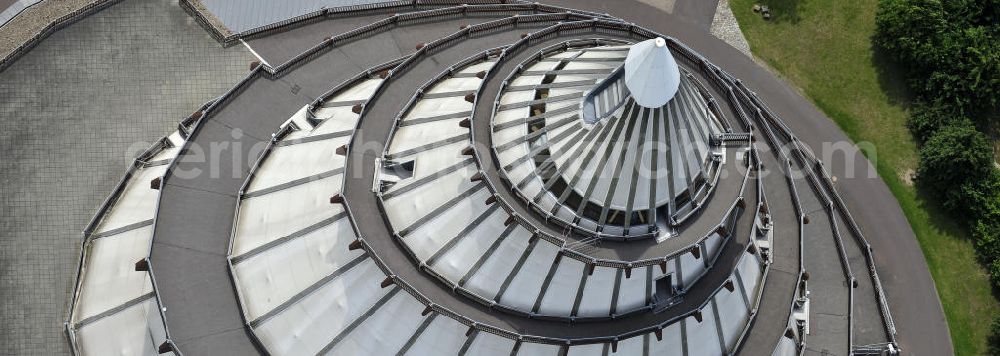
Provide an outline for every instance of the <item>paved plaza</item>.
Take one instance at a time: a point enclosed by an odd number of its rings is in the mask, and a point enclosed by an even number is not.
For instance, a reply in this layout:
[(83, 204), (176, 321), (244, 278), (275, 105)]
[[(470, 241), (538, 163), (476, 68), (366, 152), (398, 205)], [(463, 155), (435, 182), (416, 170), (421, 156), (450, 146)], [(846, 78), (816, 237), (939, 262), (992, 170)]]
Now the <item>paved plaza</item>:
[(242, 46), (224, 48), (178, 7), (175, 0), (124, 1), (55, 33), (0, 74), (0, 150), (4, 154), (0, 164), (0, 294), (0, 355), (58, 355), (69, 354), (63, 327), (77, 269), (82, 230), (125, 171), (134, 155), (177, 126), (179, 120), (231, 87), (246, 73), (253, 56)]

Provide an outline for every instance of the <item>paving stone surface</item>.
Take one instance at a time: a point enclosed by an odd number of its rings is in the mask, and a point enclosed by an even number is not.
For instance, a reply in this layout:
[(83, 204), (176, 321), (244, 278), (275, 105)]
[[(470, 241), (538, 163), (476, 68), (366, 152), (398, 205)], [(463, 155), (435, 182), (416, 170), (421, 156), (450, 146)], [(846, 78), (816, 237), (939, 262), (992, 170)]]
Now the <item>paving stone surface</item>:
[(57, 32), (0, 74), (0, 210), (0, 321), (0, 355), (63, 355), (69, 352), (62, 325), (68, 313), (82, 239), (81, 232), (100, 204), (121, 177), (134, 154), (173, 130), (181, 118), (230, 88), (247, 73), (252, 56), (243, 46), (223, 48), (172, 0), (126, 0)]
[(724, 41), (749, 57), (753, 58), (749, 45), (740, 28), (738, 22), (733, 13), (729, 4), (729, 0), (720, 0), (716, 11), (713, 18), (710, 30), (712, 34)]

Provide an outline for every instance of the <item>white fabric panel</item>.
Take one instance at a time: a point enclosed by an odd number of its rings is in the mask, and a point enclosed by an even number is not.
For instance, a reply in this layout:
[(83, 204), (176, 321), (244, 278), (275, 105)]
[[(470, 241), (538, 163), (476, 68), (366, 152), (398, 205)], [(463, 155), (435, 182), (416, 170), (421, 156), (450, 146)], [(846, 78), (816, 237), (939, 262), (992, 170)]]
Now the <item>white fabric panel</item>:
[(94, 230), (96, 234), (154, 218), (159, 190), (151, 189), (150, 182), (157, 177), (162, 177), (169, 165), (161, 165), (137, 170), (128, 182), (98, 228)]
[(183, 145), (184, 140), (180, 140), (180, 144), (176, 146), (165, 148), (161, 150), (146, 161), (151, 162), (165, 160), (170, 160), (174, 159), (180, 150), (180, 146)]
[(487, 250), (501, 235), (505, 229), (504, 223), (509, 215), (502, 209), (497, 209), (478, 226), (465, 237), (453, 246), (454, 247), (431, 266), (434, 270), (452, 282), (457, 283), (472, 267)]
[[(690, 175), (688, 178), (690, 180), (697, 175), (701, 168), (700, 163), (704, 157), (697, 157), (697, 149), (699, 141), (699, 134), (697, 134), (696, 128), (692, 122), (695, 121), (686, 113), (678, 117), (678, 120), (681, 124), (679, 133), (683, 138), (682, 145), (673, 147), (679, 147), (683, 149), (684, 157), (688, 167), (688, 171)], [(678, 113), (682, 113), (686, 112), (686, 107), (679, 107), (676, 101), (669, 106)]]
[[(301, 130), (291, 132), (282, 139), (289, 140), (310, 136), (340, 131), (351, 130), (355, 128), (359, 115), (354, 113), (352, 106), (323, 107), (319, 105), (314, 110), (315, 118), (323, 120), (314, 128), (310, 129), (310, 124), (306, 121), (308, 104), (291, 117), (288, 121), (294, 122)], [(368, 79), (346, 89), (341, 93), (329, 99), (323, 103), (326, 103), (361, 100), (368, 100), (383, 80), (379, 79)]]
[(703, 317), (703, 321), (699, 323), (693, 316), (686, 318), (688, 355), (723, 355), (722, 351), (711, 304), (709, 303), (706, 307), (701, 310)]
[(531, 310), (546, 276), (559, 249), (558, 247), (544, 240), (539, 240), (517, 275), (509, 286), (501, 300), (501, 304), (510, 306), (520, 310)]
[(292, 137), (296, 138), (307, 135), (312, 126), (308, 119), (309, 115), (308, 113), (309, 105), (303, 105), (299, 110), (288, 119), (280, 125), (280, 129), (290, 126), (298, 127), (300, 130), (289, 132), (285, 139)]
[(471, 182), (469, 178), (474, 174), (474, 165), (464, 167), (456, 171), (440, 177), (433, 182), (414, 189), (402, 195), (383, 201), (386, 213), (392, 225), (397, 231), (407, 227), (421, 217), (429, 213), (438, 207), (476, 185), (479, 182)]
[(336, 154), (336, 148), (349, 142), (350, 137), (340, 137), (338, 138), (286, 146), (275, 147), (254, 173), (252, 180), (247, 189), (247, 193), (272, 187), (298, 179), (322, 173), (345, 166), (345, 157)]
[(503, 282), (513, 269), (515, 264), (529, 244), (529, 240), (532, 234), (531, 232), (520, 226), (518, 226), (510, 235), (501, 242), (496, 251), (485, 261), (476, 274), (471, 277), (467, 282), (465, 286), (470, 290), (479, 295), (486, 296), (491, 298), (495, 296)]
[[(537, 194), (543, 190), (544, 184), (540, 177), (535, 175), (521, 188), (522, 194), (525, 197), (532, 200)], [(551, 207), (555, 203), (551, 193), (546, 192), (546, 193), (538, 204), (544, 207)], [(529, 162), (528, 164), (532, 165), (534, 164)], [(548, 204), (543, 203), (548, 201)]]
[(606, 344), (600, 343), (602, 344), (596, 344), (576, 345), (572, 346), (568, 349), (567, 356), (603, 356), (603, 350)]
[(272, 248), (234, 265), (234, 273), (244, 301), (245, 312), (249, 320), (254, 320), (335, 271), (363, 253), (361, 250), (349, 251), (348, 246), (356, 237), (348, 218), (344, 217), (326, 226)]
[(594, 230), (598, 227), (597, 223), (593, 220), (586, 218), (582, 218), (578, 223), (582, 228), (587, 229)]
[[(458, 125), (458, 120), (441, 120), (420, 124), (400, 127), (395, 131), (387, 153), (394, 154), (431, 143), (440, 141), (463, 134), (468, 134), (469, 130)], [(424, 116), (432, 116), (436, 114), (432, 113)]]
[(420, 315), (425, 306), (419, 302), (405, 291), (401, 291), (396, 294), (373, 314), (338, 343), (327, 355), (353, 356), (358, 355), (392, 355), (399, 351), (409, 338), (417, 329), (426, 317)]
[(702, 257), (709, 258), (713, 258), (719, 251), (719, 249), (722, 239), (721, 235), (713, 232), (705, 241), (705, 252)]
[[(522, 163), (517, 165), (507, 172), (507, 176), (515, 185), (525, 178), (528, 174), (532, 174), (536, 165), (530, 161), (526, 161)], [(534, 180), (540, 184), (539, 179), (534, 177), (533, 181)]]
[(703, 252), (700, 258), (696, 259), (690, 252), (686, 252), (681, 255), (681, 270), (683, 274), (682, 278), (684, 282), (685, 287), (690, 287), (702, 273), (705, 269), (704, 260), (705, 256)]
[[(517, 144), (505, 150), (499, 151), (497, 158), (500, 163), (500, 166), (505, 166), (521, 158), (530, 154), (528, 143), (524, 141), (524, 143)], [(510, 172), (507, 172), (507, 176), (512, 180), (516, 182), (518, 180), (514, 180), (515, 175)], [(495, 135), (494, 140), (496, 142), (507, 142), (507, 139), (497, 138)], [(530, 160), (523, 163), (524, 164), (529, 164), (533, 166), (534, 165)], [(518, 136), (524, 136), (523, 130), (522, 132), (517, 133)], [(505, 130), (509, 132), (513, 130)]]
[(414, 253), (420, 261), (425, 261), (438, 251), (477, 218), (488, 208), (484, 202), (489, 194), (488, 189), (481, 189), (467, 198), (461, 200), (440, 215), (407, 234), (402, 240)]
[[(500, 104), (502, 105), (513, 104), (530, 101), (534, 100), (535, 96), (535, 91), (531, 90), (520, 91), (508, 92), (503, 94), (500, 99)], [(540, 83), (542, 77), (538, 76), (539, 80), (536, 82), (528, 82), (523, 85), (532, 85)], [(530, 112), (529, 114), (525, 116), (530, 116)]]
[(572, 310), (583, 273), (585, 265), (581, 262), (572, 258), (565, 257), (561, 259), (559, 263), (542, 300), (539, 311), (543, 314), (569, 316)]
[[(632, 180), (636, 173), (635, 167), (637, 163), (641, 165), (641, 162), (636, 162), (637, 155), (641, 155), (644, 148), (643, 143), (648, 142), (649, 128), (650, 122), (646, 123), (646, 127), (642, 126), (642, 120), (640, 116), (636, 121), (629, 148), (625, 152), (622, 168), (618, 176), (621, 177), (611, 201), (611, 206), (615, 209), (627, 211), (628, 198), (633, 188), (632, 184)], [(644, 195), (636, 195), (632, 204), (633, 211), (643, 210), (648, 209), (648, 199), (642, 199), (639, 197), (648, 197), (648, 192)], [(642, 181), (650, 178), (650, 174), (644, 173), (640, 169), (636, 182), (636, 186), (648, 186), (648, 183)]]
[(616, 309), (617, 313), (622, 313), (643, 307), (646, 303), (646, 288), (647, 278), (645, 269), (634, 269), (631, 274), (631, 278), (626, 278), (625, 273), (622, 273), (619, 294)]
[[(610, 176), (610, 173), (603, 173), (596, 170), (600, 168), (605, 169), (613, 162), (617, 160), (616, 152), (620, 152), (620, 144), (611, 141), (616, 131), (620, 130), (625, 132), (627, 122), (621, 123), (619, 128), (618, 118), (615, 122), (609, 122), (609, 125), (613, 125), (610, 132), (605, 136), (603, 141), (594, 140), (589, 149), (595, 151), (590, 161), (585, 161), (587, 154), (591, 151), (584, 151), (572, 164), (568, 165), (562, 175), (567, 181), (571, 181), (575, 175), (579, 175), (579, 180), (573, 185), (573, 189), (582, 196), (586, 196), (586, 192), (593, 178), (606, 174)], [(608, 150), (610, 153), (608, 163), (603, 167), (599, 167), (599, 163), (603, 156), (607, 155)], [(622, 140), (624, 136), (619, 136), (618, 139)], [(597, 199), (595, 194), (591, 199)], [(602, 199), (600, 205), (604, 205)]]
[(611, 301), (613, 296), (615, 280), (617, 269), (606, 267), (595, 267), (593, 274), (589, 276), (583, 294), (578, 312), (578, 316), (606, 316), (610, 314)]
[[(497, 112), (493, 117), (493, 122), (496, 124), (500, 124), (512, 121), (520, 120), (525, 118), (531, 116), (529, 107), (515, 109), (505, 110)], [(515, 126), (517, 127), (523, 130), (523, 126)], [(534, 96), (528, 95), (529, 100)], [(508, 94), (504, 94), (505, 97)]]
[[(465, 100), (464, 95), (436, 98), (425, 98), (417, 100), (406, 116), (407, 118), (422, 117), (429, 117), (451, 113), (471, 111), (473, 107), (473, 104)], [(474, 80), (472, 88), (478, 87), (479, 82)], [(453, 90), (437, 90), (440, 91), (449, 92)], [(451, 119), (456, 121), (462, 119)], [(443, 121), (448, 122), (449, 120)]]
[[(441, 81), (433, 85), (426, 93), (438, 93), (462, 91), (476, 90), (483, 81), (477, 78), (461, 77), (459, 78), (449, 78)], [(493, 63), (485, 62), (472, 66), (472, 67), (484, 68), (489, 68)], [(477, 73), (481, 70), (466, 68), (458, 73)]]
[(747, 293), (750, 300), (753, 301), (757, 296), (757, 288), (760, 283), (762, 271), (760, 266), (757, 262), (756, 257), (745, 252), (738, 265), (737, 265), (743, 285)]
[(272, 355), (299, 355), (314, 354), (323, 348), (341, 331), (359, 316), (367, 311), (379, 298), (391, 289), (381, 288), (378, 284), (385, 276), (372, 260), (368, 259), (318, 289), (298, 302), (259, 325), (255, 330), (256, 334)]
[(720, 322), (727, 347), (731, 348), (734, 346), (742, 331), (749, 321), (749, 311), (743, 300), (743, 297), (740, 288), (736, 287), (732, 293), (725, 289), (719, 290), (714, 298), (719, 311)]
[[(543, 210), (547, 211), (551, 211), (558, 203), (558, 201), (551, 191), (545, 191), (545, 193), (538, 197), (536, 202)], [(539, 181), (538, 191), (545, 187), (543, 187)], [(535, 187), (529, 187), (534, 191)]]
[[(568, 154), (569, 152), (563, 150), (576, 145), (575, 138), (579, 134), (582, 129), (581, 123), (575, 123), (571, 122), (551, 130), (546, 133), (546, 139), (549, 140), (561, 135), (566, 134), (567, 136), (556, 142), (548, 142), (549, 146), (548, 147), (549, 152), (553, 154), (559, 153)], [(547, 122), (547, 125), (553, 124), (561, 118), (556, 118), (556, 120)], [(573, 132), (566, 132), (571, 130)]]
[(653, 270), (651, 274), (653, 281), (661, 277), (675, 272), (675, 264), (674, 260), (667, 261), (667, 267), (665, 272), (657, 265), (647, 267)]
[(493, 65), (497, 64), (495, 60), (488, 60), (471, 65), (466, 67), (459, 71), (459, 73), (477, 73), (481, 71), (490, 69)]
[(465, 335), (468, 327), (449, 317), (438, 315), (428, 326), (406, 353), (406, 355), (418, 356), (431, 355), (457, 355), (467, 339)]
[(81, 279), (79, 296), (76, 303), (73, 322), (77, 322), (122, 305), (129, 301), (153, 291), (148, 272), (135, 271), (134, 264), (139, 260), (147, 256), (150, 242), (153, 232), (152, 225), (93, 240), (86, 247), (85, 263)]
[[(563, 96), (565, 95), (574, 94), (578, 95), (582, 98), (587, 92), (587, 87), (572, 87), (570, 88), (551, 88), (549, 91), (549, 97)], [(598, 75), (559, 75), (553, 82), (573, 82), (585, 80), (593, 80), (596, 82), (604, 76)], [(551, 111), (566, 106), (579, 106), (580, 102), (578, 100), (566, 99), (559, 101), (554, 101), (546, 104), (547, 111)]]
[(675, 259), (670, 259), (667, 263), (666, 273), (663, 273), (659, 267), (653, 267), (653, 274), (654, 278), (665, 275), (670, 274), (674, 274), (673, 283), (675, 287), (679, 286), (680, 281), (676, 273), (676, 256)]
[[(552, 111), (566, 107), (571, 106), (579, 108), (580, 102), (575, 100), (566, 100), (562, 101), (552, 102), (546, 104), (547, 111)], [(552, 89), (554, 90), (558, 90), (557, 94), (553, 94), (550, 90), (550, 96), (560, 95), (564, 94), (575, 93), (579, 94), (582, 98), (586, 93), (585, 87), (578, 87), (574, 88)], [(559, 76), (553, 81), (556, 83), (567, 81), (568, 80), (561, 80), (566, 76)], [(566, 117), (579, 113), (577, 112), (568, 112), (570, 113), (560, 114), (561, 117)], [(587, 78), (582, 79), (583, 80), (587, 80)]]
[(569, 50), (562, 52), (549, 56), (548, 58), (555, 58), (557, 59), (568, 58), (576, 56), (580, 51), (578, 50)]
[[(469, 146), (469, 141), (462, 141), (439, 147), (421, 152), (415, 155), (400, 159), (399, 161), (414, 160), (413, 174), (412, 179), (408, 179), (398, 183), (391, 187), (390, 191), (409, 185), (426, 176), (433, 175), (451, 167), (469, 158), (461, 153), (463, 149)], [(473, 171), (468, 177), (472, 178)]]
[(782, 337), (779, 342), (772, 354), (772, 356), (794, 356), (799, 355), (795, 341), (793, 339), (786, 337)]
[[(312, 126), (309, 122), (308, 117), (308, 105), (304, 105), (288, 119), (279, 126), (280, 129), (293, 124), (302, 130), (290, 131), (283, 139), (284, 140), (293, 139), (308, 136)], [(322, 118), (326, 116), (316, 115)], [(351, 108), (347, 107), (348, 111)]]
[[(665, 178), (660, 176), (666, 174), (665, 167), (661, 166), (657, 167), (658, 172), (652, 171), (653, 150), (656, 149), (661, 152), (666, 149), (665, 145), (661, 143), (653, 142), (654, 124), (652, 114), (651, 111), (645, 131), (646, 140), (645, 138), (646, 146), (640, 146), (639, 151), (640, 155), (638, 163), (639, 165), (638, 170), (639, 178), (635, 187), (635, 199), (633, 202), (634, 210), (649, 209), (649, 200), (651, 185), (657, 179)], [(667, 179), (662, 179), (663, 185), (656, 188), (659, 190), (665, 190), (669, 188), (665, 185)], [(662, 119), (659, 123), (661, 127), (665, 124)], [(660, 140), (664, 139), (661, 135)]]
[(76, 331), (77, 342), (80, 349), (81, 356), (128, 355), (145, 355), (154, 356), (159, 355), (156, 348), (166, 340), (162, 321), (154, 297), (135, 305), (87, 325)]
[[(493, 132), (493, 142), (495, 142), (497, 146), (506, 145), (522, 138), (528, 134), (527, 131), (526, 126), (520, 125), (504, 130)], [(526, 148), (527, 142), (519, 144), (507, 149), (508, 150), (513, 150), (519, 147), (522, 148), (519, 152), (527, 152)], [(519, 155), (525, 155), (523, 153)]]
[[(681, 127), (678, 123), (677, 115), (663, 108), (661, 114), (660, 137), (671, 142), (669, 152), (659, 151), (658, 161), (658, 167), (669, 167), (669, 174), (659, 181), (662, 188), (657, 187), (657, 202), (667, 202), (686, 188), (686, 177), (684, 171), (684, 161), (682, 157), (684, 144), (677, 134)], [(670, 184), (673, 184), (672, 189)]]
[(378, 87), (384, 80), (380, 78), (374, 78), (362, 81), (354, 85), (349, 87), (345, 90), (329, 99), (328, 102), (348, 101), (355, 100), (366, 100), (370, 98)]
[(467, 350), (466, 355), (477, 356), (509, 356), (514, 346), (514, 341), (497, 335), (486, 332), (479, 332), (473, 342)]
[[(604, 141), (597, 140), (598, 136), (594, 139), (583, 143), (584, 144), (583, 151), (571, 162), (565, 162), (573, 154), (567, 154), (562, 156), (556, 160), (557, 165), (563, 169), (562, 176), (568, 182), (572, 182), (574, 177), (581, 175), (579, 180), (572, 187), (577, 193), (583, 196), (590, 180), (589, 177), (593, 175), (593, 171), (597, 169), (597, 160), (584, 162), (589, 152), (594, 152), (593, 157), (601, 157), (605, 151), (611, 147)], [(603, 139), (610, 140), (611, 132)], [(607, 125), (614, 125), (616, 122), (611, 121)]]
[[(581, 139), (579, 140), (558, 143), (551, 148), (551, 151), (555, 157), (554, 161), (557, 167), (565, 165), (567, 160), (570, 158), (575, 151), (583, 147), (583, 152), (589, 152), (587, 147), (591, 147), (593, 140), (589, 141)], [(602, 127), (595, 126), (591, 128), (583, 128), (586, 130), (600, 129)], [(584, 137), (590, 136), (590, 132), (585, 132)], [(563, 174), (564, 178), (569, 175)], [(557, 157), (556, 152), (560, 152)]]
[(617, 352), (609, 352), (609, 354), (618, 355), (643, 355), (644, 341), (644, 335), (639, 335), (623, 340), (619, 341), (618, 345)]
[[(621, 178), (618, 183), (622, 190), (628, 190), (631, 183), (630, 172), (622, 172), (617, 175), (615, 173), (619, 159), (623, 150), (631, 150), (635, 143), (635, 138), (638, 127), (638, 123), (632, 128), (633, 140), (629, 147), (625, 147), (625, 139), (628, 132), (629, 122), (625, 122), (620, 129), (620, 133), (617, 142), (608, 142), (611, 147), (611, 154), (607, 156), (607, 162), (600, 172), (594, 172), (596, 181), (594, 190), (589, 200), (600, 206), (605, 206), (604, 201), (611, 189), (611, 185), (615, 177)], [(615, 209), (625, 211), (626, 209), (623, 203), (617, 206), (613, 204), (608, 207)], [(596, 170), (596, 165), (600, 156), (596, 156), (594, 162), (590, 163), (595, 166), (593, 169)], [(581, 180), (581, 189), (585, 188), (584, 180)], [(592, 180), (588, 176), (585, 183), (590, 183)]]
[(687, 109), (692, 112), (691, 119), (692, 124), (699, 134), (696, 135), (698, 146), (702, 155), (707, 154), (708, 148), (708, 138), (712, 135), (720, 131), (717, 120), (709, 109), (707, 104), (702, 96), (693, 79), (687, 79), (682, 86), (682, 90), (686, 93), (684, 100), (687, 104)]
[(239, 255), (271, 241), (294, 233), (343, 211), (342, 204), (329, 204), (329, 198), (341, 192), (342, 174), (309, 182), (261, 196), (245, 199), (241, 203), (232, 254)]
[[(511, 86), (523, 86), (540, 84), (544, 78), (544, 76), (538, 75), (517, 75), (510, 83)], [(527, 67), (524, 71), (537, 71), (550, 70), (554, 68), (558, 65), (558, 62), (538, 62)], [(534, 96), (534, 91), (523, 91), (529, 94), (529, 99)], [(509, 92), (502, 95), (505, 96), (514, 94), (514, 92)], [(501, 101), (503, 104), (509, 103)]]
[(169, 160), (175, 158), (180, 151), (180, 147), (184, 144), (186, 140), (180, 135), (179, 131), (175, 131), (166, 138), (169, 143), (172, 147), (166, 147), (161, 150), (151, 157), (148, 161), (153, 162), (163, 160)]
[[(353, 113), (353, 108), (349, 106), (341, 106), (343, 107), (320, 108), (314, 111), (317, 118), (324, 119), (311, 130), (303, 133), (307, 136), (312, 136), (341, 131), (354, 130), (357, 124), (359, 118), (358, 114)], [(292, 138), (287, 136), (282, 140), (288, 140)]]
[(662, 340), (658, 341), (655, 336), (650, 338), (650, 355), (673, 356), (683, 356), (683, 350), (681, 328), (681, 323), (677, 322), (669, 325), (662, 330)]
[[(577, 58), (614, 58), (619, 59), (624, 62), (627, 52), (627, 48), (622, 51), (586, 51)], [(616, 66), (622, 63), (615, 63)]]
[(522, 343), (518, 351), (517, 356), (555, 356), (559, 354), (560, 346), (558, 345), (547, 344), (531, 343)]

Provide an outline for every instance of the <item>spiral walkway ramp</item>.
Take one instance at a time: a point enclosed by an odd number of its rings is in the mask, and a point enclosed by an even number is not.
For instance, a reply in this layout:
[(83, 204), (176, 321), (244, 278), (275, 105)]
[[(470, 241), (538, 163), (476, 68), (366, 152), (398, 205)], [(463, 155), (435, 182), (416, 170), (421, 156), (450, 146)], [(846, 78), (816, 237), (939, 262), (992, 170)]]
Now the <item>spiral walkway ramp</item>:
[[(865, 237), (836, 190), (824, 165), (744, 82), (672, 37), (605, 14), (537, 3), (473, 1), (409, 1), (336, 7), (241, 33), (214, 32), (222, 42), (243, 41), (260, 56), (243, 82), (192, 113), (176, 130), (138, 158), (89, 226), (67, 333), (76, 354), (276, 355), (709, 355), (892, 354), (898, 351), (895, 326)], [(661, 79), (636, 85), (628, 66), (644, 45), (670, 57), (678, 79), (674, 93), (662, 94)], [(218, 18), (184, 1), (209, 30), (217, 30)], [(646, 107), (658, 94), (665, 104)]]

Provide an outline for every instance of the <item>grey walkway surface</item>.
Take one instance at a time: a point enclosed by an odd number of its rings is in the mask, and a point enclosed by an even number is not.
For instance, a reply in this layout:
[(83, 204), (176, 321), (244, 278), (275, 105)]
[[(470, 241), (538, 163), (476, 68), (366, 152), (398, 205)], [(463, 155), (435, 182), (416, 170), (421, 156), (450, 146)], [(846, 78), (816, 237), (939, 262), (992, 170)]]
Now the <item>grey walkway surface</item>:
[[(679, 314), (696, 308), (729, 276), (736, 261), (736, 255), (746, 247), (746, 234), (726, 248), (711, 272), (688, 293), (682, 303), (660, 314), (642, 314), (617, 320), (597, 323), (572, 325), (561, 322), (544, 321), (503, 314), (492, 311), (446, 289), (432, 277), (416, 269), (389, 232), (381, 217), (374, 214), (356, 214), (356, 219), (362, 234), (389, 265), (394, 272), (436, 303), (480, 322), (532, 335), (567, 338), (590, 337), (622, 333), (643, 328), (667, 320)], [(422, 61), (387, 89), (382, 98), (376, 101), (362, 120), (359, 136), (378, 137), (389, 129), (392, 123), (376, 119), (383, 117), (392, 117), (403, 108), (404, 100), (392, 100), (392, 98), (409, 96), (429, 77), (441, 72), (449, 65), (472, 53), (487, 49), (501, 43), (515, 41), (521, 29), (477, 39), (474, 43), (464, 42)], [(373, 173), (368, 167), (374, 167), (374, 157), (353, 151), (349, 160), (348, 171), (354, 170), (362, 175), (357, 178), (350, 176), (345, 186), (345, 195), (355, 211), (371, 211), (377, 208), (374, 195), (369, 192)], [(589, 37), (605, 37), (598, 34), (577, 34), (560, 37), (555, 37), (534, 45), (500, 66), (497, 78), (503, 78), (522, 61), (540, 49), (572, 38)], [(485, 124), (488, 114), (481, 116), (477, 112), (476, 127), (488, 128)], [(749, 231), (749, 224), (743, 223), (736, 231)], [(486, 86), (498, 87), (500, 81), (496, 79)], [(483, 92), (483, 97), (492, 97), (488, 89)], [(488, 40), (507, 40), (492, 43)]]
[[(693, 23), (703, 30), (707, 31), (711, 25), (714, 17), (719, 0), (676, 0), (672, 15), (684, 19)], [(643, 24), (648, 26), (653, 24)]]
[[(150, 141), (170, 131), (179, 119), (203, 102), (227, 90), (246, 70), (248, 56), (240, 45), (223, 50), (171, 1), (126, 1), (59, 32), (0, 75), (2, 129), (0, 144), (8, 155), (1, 163), (0, 216), (6, 217), (0, 224), (0, 293), (0, 354), (57, 354), (66, 352), (61, 327), (72, 282), (80, 242), (78, 233), (124, 169), (135, 141)], [(224, 166), (228, 159), (219, 160), (221, 178), (201, 186), (176, 180), (164, 189), (165, 197), (175, 196), (172, 210), (182, 214), (187, 204), (201, 204), (211, 215), (174, 217), (187, 224), (212, 219), (213, 231), (202, 231), (174, 224), (172, 233), (182, 240), (158, 244), (153, 253), (157, 276), (171, 273), (158, 259), (202, 266), (211, 272), (199, 281), (175, 279), (181, 288), (164, 297), (171, 324), (194, 314), (183, 310), (184, 302), (210, 293), (226, 303), (203, 306), (216, 314), (200, 315), (213, 323), (170, 328), (184, 351), (199, 350), (206, 354), (230, 354), (241, 350), (211, 349), (213, 340), (247, 341), (225, 267), (224, 244), (228, 243), (228, 228), (235, 200), (231, 182), (239, 182), (249, 165), (249, 147), (265, 138), (295, 110), (326, 89), (365, 68), (412, 51), (415, 44), (436, 38), (457, 28), (455, 22), (432, 32), (393, 31), (390, 38), (365, 45), (382, 46), (382, 52), (342, 50), (336, 63), (353, 63), (318, 71), (324, 75), (293, 75), (258, 86), (261, 93), (287, 93), (270, 101), (255, 101), (252, 95), (227, 117), (221, 114), (208, 122), (201, 135), (208, 141), (242, 143), (239, 167)], [(848, 166), (864, 174), (871, 165), (859, 154), (846, 164), (836, 164), (829, 168), (840, 178), (837, 185), (872, 244), (904, 348), (924, 354), (951, 354), (947, 330), (922, 254), (894, 198), (880, 179), (843, 177)], [(611, 13), (676, 37), (752, 87), (806, 143), (818, 150), (822, 143), (847, 140), (834, 124), (788, 86), (709, 33), (699, 14), (699, 7), (685, 8), (685, 0), (677, 0), (672, 15), (644, 4), (583, 0), (550, 0), (553, 4)], [(771, 332), (756, 332), (757, 328), (778, 325), (781, 319), (761, 315), (744, 351), (749, 354), (769, 353)], [(317, 33), (302, 42), (318, 41), (324, 36), (352, 29), (365, 19), (335, 23), (322, 22), (328, 33)], [(794, 270), (786, 266), (769, 276), (768, 284), (794, 282)], [(233, 124), (254, 120), (234, 139)], [(787, 298), (768, 296), (775, 291), (765, 290), (764, 303)], [(195, 55), (173, 49), (199, 47)], [(70, 64), (83, 64), (83, 70), (67, 70)], [(771, 189), (769, 198), (780, 202)], [(167, 16), (146, 17), (153, 12)], [(321, 60), (307, 65), (322, 66)]]
[[(953, 353), (946, 322), (930, 273), (916, 239), (897, 202), (881, 179), (869, 177), (866, 172), (874, 172), (874, 167), (855, 149), (847, 149), (850, 159), (832, 163), (828, 168), (839, 178), (836, 184), (843, 198), (872, 245), (877, 265), (898, 331), (898, 340), (904, 349), (926, 355), (948, 355)], [(640, 3), (634, 3), (628, 6), (597, 0), (550, 0), (549, 3), (609, 13), (633, 22), (640, 23), (677, 38), (747, 84), (775, 111), (802, 140), (818, 152), (825, 142), (850, 142), (841, 130), (812, 104), (787, 83), (782, 81), (730, 46), (689, 22)], [(853, 177), (845, 177), (849, 167), (857, 174)]]
[[(179, 347), (189, 355), (212, 354), (228, 348), (241, 353), (251, 351), (226, 273), (225, 257), (235, 196), (250, 161), (240, 159), (234, 167), (227, 158), (209, 163), (185, 158), (178, 163), (177, 170), (210, 169), (212, 164), (219, 164), (218, 176), (203, 174), (190, 179), (170, 178), (163, 190), (164, 198), (158, 218), (152, 264), (160, 286), (162, 299), (169, 309), (168, 324)], [(354, 68), (347, 57), (364, 54), (368, 59), (359, 63), (376, 63), (372, 58), (393, 58), (412, 50), (413, 44), (453, 33), (467, 18), (422, 24), (417, 27), (407, 27), (376, 35), (319, 56), (277, 80), (258, 79), (214, 116), (209, 116), (202, 131), (192, 138), (197, 145), (228, 143), (232, 148), (237, 141), (242, 151), (275, 130), (296, 109), (307, 103), (311, 94), (324, 90), (364, 67)], [(711, 273), (702, 282), (704, 287), (692, 289), (683, 303), (662, 314), (647, 314), (599, 324), (571, 324), (529, 319), (495, 312), (451, 292), (430, 276), (416, 269), (396, 243), (378, 214), (365, 213), (356, 215), (361, 232), (395, 273), (438, 304), (480, 322), (529, 334), (562, 337), (584, 337), (626, 332), (648, 326), (694, 308), (728, 278), (738, 253), (744, 248), (747, 236), (727, 248)], [(370, 105), (357, 136), (357, 145), (349, 160), (345, 195), (356, 211), (376, 211), (375, 197), (369, 191), (374, 158), (393, 121), (384, 119), (396, 116), (406, 99), (428, 78), (472, 53), (515, 41), (527, 27), (477, 37), (474, 41), (462, 41), (420, 61), (393, 81), (379, 99)], [(512, 60), (509, 70), (535, 50), (582, 34), (573, 34), (539, 43)], [(232, 128), (239, 128), (245, 134), (234, 140)], [(296, 95), (284, 88), (293, 86), (300, 87)], [(779, 308), (777, 314), (787, 316), (787, 310)], [(365, 50), (352, 50), (352, 46), (364, 46)], [(744, 224), (738, 230), (748, 232), (748, 225)], [(338, 68), (333, 72), (320, 68)]]
[(66, 315), (77, 267), (82, 229), (125, 171), (133, 155), (175, 128), (180, 119), (208, 100), (228, 89), (245, 73), (251, 57), (243, 47), (223, 49), (171, 0), (126, 0), (53, 35), (0, 74), (0, 188), (0, 321), (0, 355), (59, 355), (69, 353), (62, 326)]

